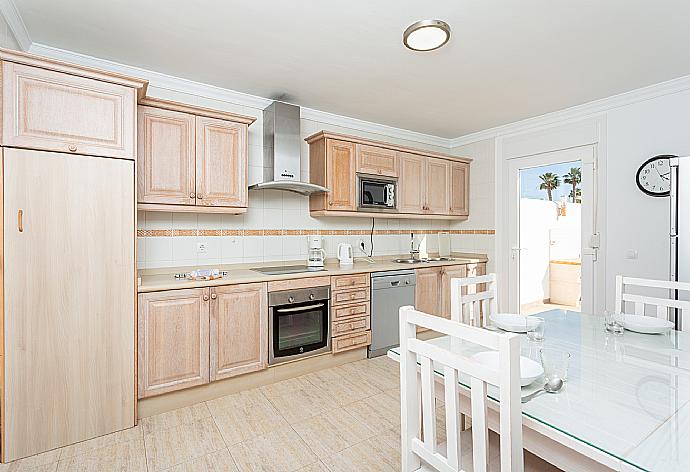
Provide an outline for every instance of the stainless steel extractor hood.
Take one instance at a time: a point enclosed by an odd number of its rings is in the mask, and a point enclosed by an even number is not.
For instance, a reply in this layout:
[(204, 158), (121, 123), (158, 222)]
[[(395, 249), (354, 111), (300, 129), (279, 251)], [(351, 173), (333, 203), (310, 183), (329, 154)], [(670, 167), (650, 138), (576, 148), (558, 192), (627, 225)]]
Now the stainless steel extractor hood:
[(263, 110), (263, 182), (252, 185), (248, 189), (271, 189), (289, 191), (305, 195), (315, 193), (328, 192), (327, 188), (300, 180), (300, 157), (301, 147), (300, 124), (300, 107), (276, 101)]

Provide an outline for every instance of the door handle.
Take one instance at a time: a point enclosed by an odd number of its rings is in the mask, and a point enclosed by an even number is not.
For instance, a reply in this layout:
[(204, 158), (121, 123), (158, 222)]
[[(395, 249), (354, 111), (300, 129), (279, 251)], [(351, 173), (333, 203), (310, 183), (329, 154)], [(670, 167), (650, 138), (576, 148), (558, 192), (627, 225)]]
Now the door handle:
[(23, 222), (23, 211), (24, 210), (20, 209), (18, 211), (18, 230), (20, 233), (24, 231)]
[(286, 308), (277, 309), (276, 312), (281, 313), (287, 313), (311, 310), (324, 307), (325, 303), (320, 303), (318, 304), (310, 305), (302, 307)]

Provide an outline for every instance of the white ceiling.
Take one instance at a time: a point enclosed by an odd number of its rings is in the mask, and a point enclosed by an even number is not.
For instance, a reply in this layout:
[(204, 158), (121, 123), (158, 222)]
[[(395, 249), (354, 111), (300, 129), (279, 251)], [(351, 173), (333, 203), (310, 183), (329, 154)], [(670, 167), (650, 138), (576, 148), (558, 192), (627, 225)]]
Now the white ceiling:
[[(107, 0), (15, 0), (32, 41), (272, 99), (285, 93), (288, 101), (311, 108), (443, 137), (456, 137), (690, 74), (690, 0), (378, 0), (342, 2), (318, 0)], [(413, 21), (429, 18), (446, 20), (452, 27), (453, 37), (443, 49), (429, 53), (414, 53), (402, 47), (402, 32)]]

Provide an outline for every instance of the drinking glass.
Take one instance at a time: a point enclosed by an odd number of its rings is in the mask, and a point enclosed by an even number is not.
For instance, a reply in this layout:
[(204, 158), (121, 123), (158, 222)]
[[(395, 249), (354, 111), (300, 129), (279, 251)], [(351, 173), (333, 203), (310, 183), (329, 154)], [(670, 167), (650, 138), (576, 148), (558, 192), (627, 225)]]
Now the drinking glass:
[(606, 310), (604, 317), (605, 330), (615, 335), (622, 335), (624, 332), (623, 319), (623, 315), (612, 311)]
[(567, 380), (569, 364), (571, 355), (568, 352), (552, 348), (542, 348), (540, 351), (540, 358), (542, 366), (544, 370), (544, 377), (545, 383), (549, 383), (551, 380), (560, 379), (564, 382)]
[(527, 337), (530, 341), (535, 342), (540, 342), (544, 340), (545, 323), (543, 318), (530, 316), (526, 318), (527, 328)]

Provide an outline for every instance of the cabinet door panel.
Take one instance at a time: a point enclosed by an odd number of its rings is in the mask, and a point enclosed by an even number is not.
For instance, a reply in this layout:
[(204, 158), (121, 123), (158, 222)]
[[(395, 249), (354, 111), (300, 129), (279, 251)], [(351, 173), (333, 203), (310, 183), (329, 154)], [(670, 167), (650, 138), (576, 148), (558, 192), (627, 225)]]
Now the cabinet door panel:
[(396, 151), (375, 146), (361, 144), (357, 146), (357, 172), (362, 173), (396, 177), (398, 176), (398, 156)]
[(139, 294), (139, 305), (138, 354), (139, 398), (141, 398), (203, 384), (209, 382), (209, 288), (162, 291)]
[(416, 269), (415, 305), (416, 309), (425, 313), (436, 315), (441, 315), (440, 302), (440, 287), (441, 267), (431, 267), (433, 268)]
[(449, 200), (449, 180), (450, 166), (448, 161), (442, 159), (428, 158), (426, 164), (426, 209), (427, 213), (438, 214), (449, 214), (450, 209)]
[(327, 187), (330, 191), (327, 195), (329, 210), (335, 210), (352, 211), (356, 210), (356, 184), (355, 161), (355, 143), (327, 139), (326, 164)]
[(400, 212), (407, 213), (422, 213), (425, 205), (425, 190), (426, 185), (425, 168), (425, 157), (407, 153), (400, 153), (400, 175), (398, 195), (400, 199), (399, 206)]
[(211, 288), (212, 306), (211, 304), (210, 347), (211, 356), (210, 363), (210, 377), (212, 381), (266, 368), (268, 347), (267, 334), (267, 292), (265, 283), (255, 283), (238, 286), (224, 286)]
[(134, 426), (135, 419), (134, 329), (135, 325), (135, 246), (134, 161), (5, 148), (3, 173), (4, 251), (1, 257), (5, 272), (4, 289), (4, 366), (2, 451), (6, 462)]
[(469, 216), (469, 164), (465, 163), (460, 163), (452, 162), (450, 170), (450, 214), (454, 215)]
[(2, 143), (7, 146), (119, 158), (134, 159), (136, 96), (134, 89), (123, 86), (9, 62), (2, 62), (3, 132)]
[(202, 117), (196, 117), (196, 204), (206, 206), (247, 207), (247, 125), (229, 122), (217, 119)]
[[(451, 279), (456, 278), (463, 278), (468, 276), (466, 265), (457, 265), (455, 266), (444, 266), (441, 272), (441, 294), (442, 316), (445, 318), (450, 319), (451, 313)], [(462, 292), (466, 292), (465, 288)]]
[(139, 106), (138, 114), (138, 201), (142, 203), (181, 204), (195, 205), (195, 117), (188, 114), (151, 107)]

